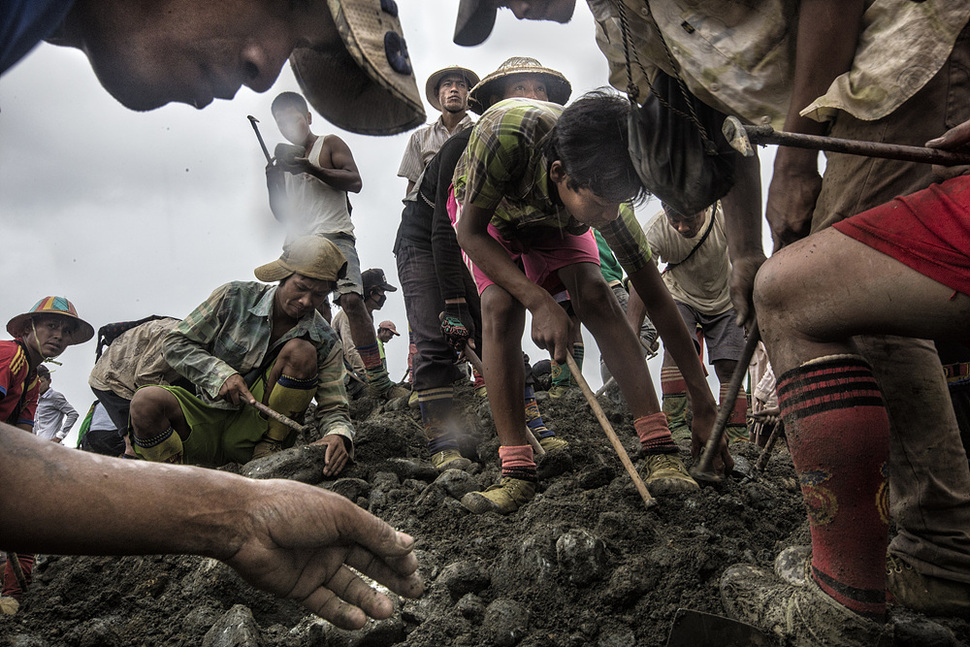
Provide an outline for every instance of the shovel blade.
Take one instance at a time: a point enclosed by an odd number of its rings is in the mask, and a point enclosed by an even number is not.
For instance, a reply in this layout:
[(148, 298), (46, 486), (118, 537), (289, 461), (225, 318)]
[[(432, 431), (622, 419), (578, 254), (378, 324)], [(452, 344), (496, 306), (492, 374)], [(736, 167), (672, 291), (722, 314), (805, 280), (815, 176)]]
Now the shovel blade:
[(677, 612), (667, 642), (667, 647), (767, 647), (775, 644), (760, 630), (754, 626), (724, 617), (695, 610), (679, 608)]

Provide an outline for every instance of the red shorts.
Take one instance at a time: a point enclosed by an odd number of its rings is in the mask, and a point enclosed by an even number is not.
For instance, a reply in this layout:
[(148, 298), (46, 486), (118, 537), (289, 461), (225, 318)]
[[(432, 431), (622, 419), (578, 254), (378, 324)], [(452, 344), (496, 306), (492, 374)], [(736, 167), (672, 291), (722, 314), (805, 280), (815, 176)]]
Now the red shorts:
[[(556, 272), (561, 268), (578, 263), (585, 262), (600, 264), (598, 247), (593, 233), (591, 229), (580, 235), (574, 235), (552, 229), (527, 238), (505, 239), (493, 225), (489, 224), (487, 230), (490, 236), (500, 244), (515, 264), (521, 269), (528, 279), (553, 294), (561, 293), (566, 289)], [(495, 282), (477, 268), (463, 251), (462, 256), (476, 283), (479, 294)], [(460, 216), (461, 205), (454, 198), (453, 186), (449, 191), (447, 210), (453, 226)]]
[(889, 202), (834, 224), (834, 228), (846, 235), (897, 260), (920, 273), (958, 292), (970, 295), (970, 176), (963, 175), (906, 196), (898, 197)]

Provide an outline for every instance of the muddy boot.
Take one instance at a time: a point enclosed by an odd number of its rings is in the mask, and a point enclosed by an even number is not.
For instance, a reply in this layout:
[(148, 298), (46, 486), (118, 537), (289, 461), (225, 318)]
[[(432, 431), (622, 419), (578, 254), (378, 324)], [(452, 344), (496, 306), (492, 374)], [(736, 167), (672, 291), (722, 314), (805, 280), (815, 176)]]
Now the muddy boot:
[(545, 452), (549, 453), (556, 451), (564, 450), (570, 446), (568, 442), (553, 435), (538, 439), (540, 445)]
[(454, 469), (465, 470), (471, 465), (471, 461), (463, 457), (457, 449), (447, 449), (436, 453), (431, 456), (431, 463), (438, 472), (443, 472), (448, 469)]
[(449, 424), (453, 409), (453, 387), (440, 387), (417, 391), (423, 425), (432, 464), (440, 473), (448, 469), (466, 469), (471, 465), (471, 461), (463, 457), (459, 451), (458, 440)]
[(667, 419), (667, 424), (672, 436), (675, 441), (688, 440), (691, 438), (691, 431), (686, 418), (688, 403), (686, 393), (680, 394), (670, 394), (664, 393), (662, 399), (662, 409)]
[(507, 477), (503, 477), (499, 484), (490, 486), (483, 492), (471, 492), (464, 495), (461, 500), (461, 504), (472, 513), (481, 514), (488, 512), (496, 512), (500, 514), (509, 514), (514, 512), (534, 498), (536, 486), (536, 482)]
[(823, 645), (827, 647), (889, 647), (892, 643), (892, 626), (865, 618), (843, 606), (824, 593), (813, 580), (800, 587), (781, 582), (767, 570), (744, 564), (737, 564), (727, 569), (722, 576), (720, 584), (722, 603), (728, 616), (757, 627), (796, 647), (805, 647)]
[(774, 564), (775, 574), (783, 581), (796, 586), (806, 586), (811, 578), (811, 569), (812, 549), (811, 545), (797, 545), (784, 548), (776, 558)]
[(680, 457), (674, 453), (648, 454), (644, 459), (641, 475), (645, 484), (652, 494), (668, 494), (678, 492), (689, 492), (698, 491), (700, 487), (687, 471)]
[(970, 583), (949, 580), (918, 572), (910, 565), (898, 556), (890, 554), (887, 558), (887, 588), (891, 596), (891, 602), (931, 616), (955, 616), (970, 620)]

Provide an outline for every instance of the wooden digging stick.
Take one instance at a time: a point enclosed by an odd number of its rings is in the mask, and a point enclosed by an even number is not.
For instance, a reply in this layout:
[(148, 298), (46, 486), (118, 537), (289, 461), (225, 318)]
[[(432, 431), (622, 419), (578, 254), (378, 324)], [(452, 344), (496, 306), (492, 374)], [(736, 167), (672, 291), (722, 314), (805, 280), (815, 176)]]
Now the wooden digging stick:
[(567, 354), (566, 358), (568, 366), (610, 442), (618, 455), (625, 469), (633, 481), (636, 488), (648, 509), (656, 505), (656, 500), (652, 497), (643, 481), (639, 475), (596, 398), (583, 376), (574, 359), (571, 355)]
[[(470, 362), (475, 370), (484, 377), (484, 368), (481, 359), (473, 349), (466, 344), (462, 352), (462, 356)], [(529, 443), (532, 446), (535, 459), (536, 458), (543, 456), (546, 452), (530, 429), (526, 425), (525, 430), (525, 434)]]
[(247, 402), (261, 413), (285, 425), (298, 432), (306, 432), (305, 426), (304, 426), (258, 401), (254, 401), (252, 402)]
[(695, 480), (710, 483), (718, 483), (721, 479), (712, 469), (714, 458), (718, 452), (727, 423), (731, 415), (745, 376), (748, 370), (749, 364), (760, 339), (760, 333), (756, 325), (748, 334), (747, 341), (732, 377), (727, 392), (722, 400), (710, 437), (706, 445), (699, 462), (690, 471)]

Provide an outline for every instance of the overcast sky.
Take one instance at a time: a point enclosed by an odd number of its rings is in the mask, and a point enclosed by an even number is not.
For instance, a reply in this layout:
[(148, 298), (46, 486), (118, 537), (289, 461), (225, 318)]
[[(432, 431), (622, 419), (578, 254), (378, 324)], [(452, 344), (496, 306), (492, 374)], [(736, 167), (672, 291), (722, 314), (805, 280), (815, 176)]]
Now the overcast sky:
[[(270, 151), (281, 138), (268, 108), (273, 98), (282, 91), (299, 89), (287, 66), (272, 89), (259, 95), (243, 87), (233, 101), (217, 101), (201, 111), (176, 103), (148, 113), (136, 113), (123, 108), (101, 88), (81, 51), (42, 44), (0, 79), (0, 230), (2, 234), (0, 324), (25, 311), (45, 295), (67, 296), (95, 329), (106, 323), (159, 314), (183, 317), (220, 285), (231, 280), (255, 280), (252, 269), (279, 256), (284, 233), (269, 211), (264, 176), (264, 159), (246, 116), (256, 116)], [(404, 33), (422, 96), (425, 80), (435, 70), (458, 63), (484, 77), (509, 56), (532, 56), (564, 74), (573, 85), (573, 97), (608, 83), (606, 60), (595, 46), (593, 20), (581, 0), (570, 25), (516, 21), (509, 11), (501, 11), (492, 37), (478, 48), (460, 48), (451, 42), (457, 3), (453, 0), (398, 0)], [(312, 128), (316, 134), (336, 133), (348, 143), (360, 169), (364, 189), (353, 198), (357, 242), (362, 268), (382, 267), (392, 285), (399, 286), (392, 248), (407, 182), (395, 175), (409, 134), (370, 138), (340, 131), (315, 114)], [(94, 398), (86, 382), (94, 360), (95, 341), (67, 349), (54, 369), (53, 383), (83, 415)], [(406, 366), (407, 337), (402, 336), (386, 345), (391, 379), (401, 379)], [(407, 326), (401, 291), (392, 294), (374, 320), (392, 319), (403, 334)], [(588, 337), (586, 377), (595, 388), (599, 383), (598, 354)], [(659, 205), (653, 200), (641, 209), (641, 221), (653, 214)], [(532, 346), (526, 341), (534, 362), (544, 355)], [(439, 115), (426, 101), (429, 121)]]

